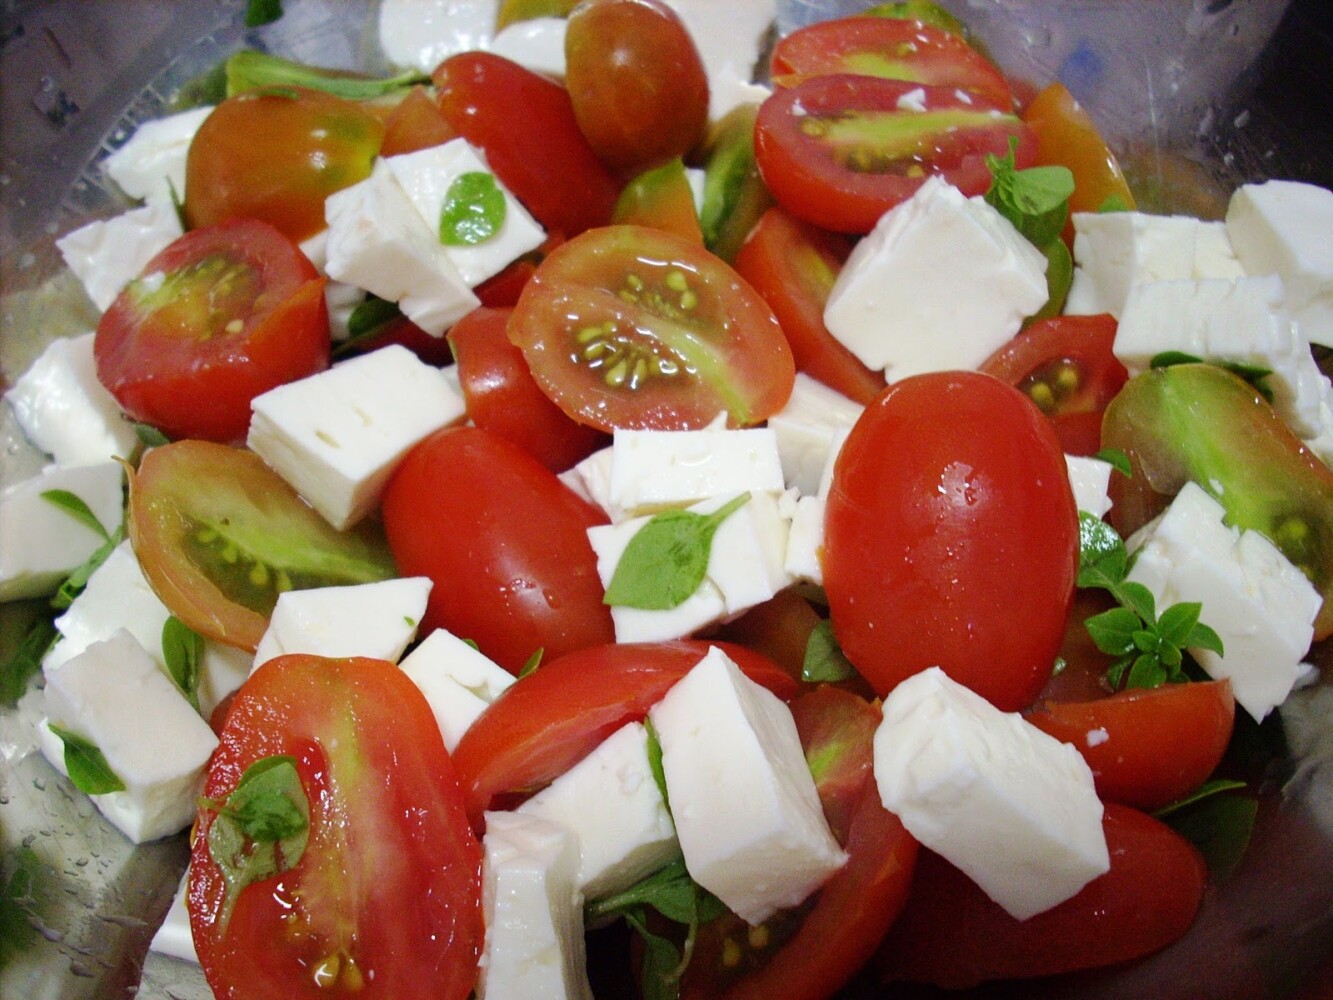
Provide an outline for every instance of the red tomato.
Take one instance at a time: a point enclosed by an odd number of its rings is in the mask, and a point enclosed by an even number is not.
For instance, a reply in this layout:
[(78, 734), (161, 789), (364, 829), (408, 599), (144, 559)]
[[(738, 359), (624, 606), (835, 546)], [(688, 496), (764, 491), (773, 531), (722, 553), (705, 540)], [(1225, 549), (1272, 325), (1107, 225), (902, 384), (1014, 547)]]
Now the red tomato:
[(385, 121), (385, 132), (380, 154), (385, 157), (404, 154), (439, 145), (457, 137), (458, 133), (448, 123), (438, 105), (428, 94), (423, 87), (413, 87), (388, 115)]
[(484, 151), (491, 169), (545, 227), (569, 237), (610, 220), (620, 184), (597, 156), (578, 127), (567, 90), (559, 84), (502, 57), (484, 52), (468, 52), (448, 57), (432, 74), (443, 114), (456, 131)]
[[(191, 853), (189, 904), (194, 941), (210, 986), (218, 997), (257, 1000), (348, 995), (370, 998), (466, 998), (473, 988), (483, 929), (480, 901), (480, 848), (468, 825), (456, 776), (429, 707), (415, 686), (392, 664), (384, 661), (292, 655), (265, 663), (239, 690), (223, 724), (219, 746), (209, 765)], [(251, 763), (282, 754), (293, 758), (308, 810), (307, 841), (296, 864), (240, 888), (226, 914), (227, 878), (214, 855), (210, 835), (221, 820), (216, 804), (226, 801)]]
[(799, 684), (768, 659), (741, 646), (692, 640), (640, 644), (608, 644), (585, 649), (551, 660), (513, 685), (478, 718), (459, 741), (453, 757), (474, 826), (480, 829), (481, 815), (507, 793), (534, 792), (568, 770), (624, 724), (644, 719), (649, 709), (715, 645), (722, 649), (748, 676), (785, 700), (795, 695)]
[(1078, 894), (1053, 908), (1020, 922), (988, 898), (968, 877), (930, 851), (921, 850), (906, 907), (881, 948), (876, 963), (883, 978), (933, 983), (951, 989), (967, 988), (988, 980), (1033, 977), (1103, 966), (1144, 956), (1175, 941), (1190, 928), (1202, 899), (1206, 875), (1203, 861), (1194, 846), (1161, 822), (1128, 807), (1108, 803), (1102, 820), (1111, 860), (1111, 870), (1087, 884)]
[(187, 232), (151, 260), (137, 279), (128, 284), (99, 321), (94, 343), (98, 379), (133, 418), (156, 426), (169, 436), (228, 442), (243, 440), (248, 429), (251, 399), (271, 388), (321, 371), (329, 364), (329, 329), (323, 279), (295, 245), (274, 227), (254, 219), (240, 219)]
[(1042, 702), (1025, 714), (1028, 721), (1055, 737), (1076, 747), (1091, 766), (1100, 798), (1149, 811), (1159, 809), (1185, 796), (1203, 783), (1217, 768), (1229, 744), (1236, 710), (1229, 681), (1171, 683), (1152, 689), (1131, 689), (1089, 702)]
[(790, 349), (770, 308), (732, 269), (697, 244), (657, 229), (624, 225), (592, 230), (556, 248), (542, 263), (525, 288), (509, 324), (510, 339), (521, 348), (538, 385), (573, 419), (609, 431), (616, 427), (679, 429), (703, 427), (724, 410), (731, 426), (759, 423), (786, 404), (796, 371)]
[(506, 330), (512, 310), (481, 307), (468, 314), (453, 327), (448, 335), (457, 361), (457, 371), (472, 423), (517, 444), (553, 472), (565, 471), (594, 451), (610, 443), (609, 437), (597, 429), (573, 422), (541, 391), (531, 374), (520, 350), (509, 341)]
[(1056, 164), (1067, 166), (1074, 173), (1075, 187), (1069, 203), (1070, 212), (1094, 212), (1102, 210), (1109, 201), (1119, 201), (1125, 209), (1135, 209), (1135, 200), (1116, 158), (1102, 138), (1091, 118), (1062, 84), (1055, 80), (1038, 93), (1023, 111), (1022, 118), (1035, 132), (1037, 143), (1036, 163), (1045, 165)]
[(1048, 422), (1026, 397), (993, 377), (971, 372), (943, 372), (910, 377), (892, 385), (859, 417), (838, 457), (827, 502), (824, 574), (833, 629), (846, 655), (881, 695), (920, 670), (935, 665), (1006, 711), (1030, 705), (1051, 675), (1074, 591), (1079, 552), (1077, 516), (1063, 455)]
[(504, 308), (513, 307), (541, 260), (564, 241), (560, 235), (550, 235), (538, 249), (512, 262), (500, 272), (487, 279), (474, 289), (482, 305), (494, 308)]
[(885, 387), (884, 373), (870, 370), (830, 333), (824, 323), (823, 312), (830, 291), (851, 248), (843, 238), (799, 220), (776, 205), (766, 211), (739, 250), (734, 265), (738, 273), (755, 287), (774, 311), (790, 345), (797, 369), (862, 404), (868, 403)]
[(765, 655), (784, 668), (793, 678), (800, 679), (810, 635), (822, 618), (807, 599), (790, 587), (780, 591), (770, 599), (749, 609), (739, 617), (721, 625), (716, 633), (719, 638), (740, 644)]
[[(776, 200), (793, 215), (832, 231), (867, 234), (885, 211), (911, 196), (928, 175), (938, 174), (969, 196), (985, 193), (992, 181), (985, 156), (1007, 154), (1011, 137), (1018, 140), (1014, 161), (1019, 169), (1031, 165), (1036, 147), (1031, 130), (1015, 116), (979, 106), (953, 89), (850, 74), (834, 74), (811, 78), (791, 88), (780, 89), (761, 104), (755, 130), (755, 151), (760, 172)], [(906, 97), (919, 91), (919, 100)]]
[(614, 631), (586, 529), (605, 520), (600, 513), (570, 491), (534, 457), (498, 435), (470, 426), (439, 430), (412, 449), (392, 475), (383, 498), (382, 511), (386, 534), (401, 574), (429, 576), (434, 583), (422, 625), (422, 635), (439, 626), (476, 643), (485, 654), (515, 674), (540, 649), (549, 658), (614, 640)]
[(1128, 379), (1127, 369), (1111, 352), (1117, 326), (1114, 317), (1103, 314), (1092, 316), (1056, 316), (1032, 322), (981, 365), (980, 369), (1024, 391), (1050, 417), (1065, 453), (1088, 456), (1100, 450), (1101, 420), (1107, 405)]

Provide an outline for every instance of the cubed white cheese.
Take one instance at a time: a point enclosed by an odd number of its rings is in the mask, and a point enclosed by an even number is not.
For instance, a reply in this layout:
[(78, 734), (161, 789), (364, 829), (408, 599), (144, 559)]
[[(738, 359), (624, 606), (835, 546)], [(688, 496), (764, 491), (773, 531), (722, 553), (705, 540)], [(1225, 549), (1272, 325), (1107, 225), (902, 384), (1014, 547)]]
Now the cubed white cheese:
[(1201, 602), (1201, 620), (1215, 630), (1223, 642), (1224, 656), (1202, 648), (1189, 650), (1212, 678), (1229, 678), (1236, 701), (1258, 721), (1283, 702), (1304, 671), (1301, 662), (1310, 645), (1322, 598), (1309, 581), (1271, 542), (1258, 532), (1237, 530), (1224, 524), (1224, 508), (1197, 484), (1187, 482), (1165, 512), (1126, 541), (1135, 558), (1127, 578), (1146, 586), (1153, 594), (1159, 611), (1182, 601)]
[(932, 176), (908, 199), (884, 214), (873, 230), (857, 244), (831, 289), (823, 317), (830, 332), (868, 367), (884, 371), (890, 382), (927, 371), (975, 368), (1016, 333), (1024, 320), (1047, 302), (1046, 258), (981, 197), (969, 198), (943, 180)]
[(613, 524), (626, 520), (630, 516), (611, 500), (611, 470), (613, 459), (613, 451), (610, 445), (589, 455), (561, 475), (562, 481), (579, 496), (601, 509)]
[(186, 164), (189, 147), (197, 131), (212, 111), (212, 107), (206, 106), (143, 122), (126, 142), (110, 154), (103, 163), (104, 170), (122, 190), (132, 198), (172, 205), (172, 192), (182, 200), (186, 195)]
[(778, 909), (799, 905), (847, 860), (826, 822), (790, 710), (779, 698), (746, 677), (723, 652), (715, 647), (650, 710), (650, 719), (660, 742), (668, 796), (687, 870), (693, 878), (751, 924), (759, 924)]
[[(136, 844), (176, 833), (188, 826), (194, 818), (205, 766), (218, 739), (134, 637), (122, 630), (46, 674), (45, 703), (49, 723), (89, 740), (100, 749), (112, 771), (126, 786), (125, 790), (91, 797), (99, 810)], [(51, 762), (63, 771), (63, 753)]]
[[(352, 312), (367, 299), (365, 290), (351, 284), (329, 278), (325, 283), (324, 295), (329, 318), (331, 340), (338, 342), (348, 339), (350, 332), (349, 328)], [(327, 261), (328, 229), (324, 228), (302, 242), (299, 247), (319, 272), (327, 277)]]
[(576, 887), (590, 900), (620, 892), (661, 868), (680, 854), (675, 828), (649, 765), (647, 728), (637, 721), (619, 729), (573, 767), (518, 808), (517, 812), (535, 815), (567, 827), (576, 833), (580, 859)]
[(497, 32), (491, 42), (490, 51), (518, 63), (534, 72), (557, 78), (563, 78), (565, 74), (565, 37), (568, 20), (560, 17), (538, 17), (511, 23)]
[(764, 97), (752, 87), (767, 35), (775, 19), (777, 5), (775, 0), (733, 0), (724, 4), (714, 0), (667, 0), (668, 5), (674, 9), (693, 39), (705, 69), (709, 86), (709, 118), (715, 122), (740, 103), (759, 103)]
[(124, 418), (117, 402), (97, 379), (94, 352), (94, 334), (90, 333), (54, 340), (4, 395), (25, 435), (34, 446), (52, 456), (58, 465), (69, 466), (101, 463), (116, 457), (130, 458), (139, 444), (133, 425)]
[(480, 714), (514, 682), (514, 676), (496, 664), (473, 646), (442, 628), (436, 628), (402, 660), (400, 667), (420, 690), (430, 706), (441, 731), (447, 749), (452, 753), (462, 736)]
[(395, 662), (414, 639), (431, 589), (430, 577), (394, 578), (373, 583), (286, 591), (280, 594), (254, 656), (254, 669), (283, 654), (301, 653), (330, 657), (367, 657)]
[(883, 803), (918, 841), (959, 868), (1011, 915), (1022, 920), (1061, 903), (1109, 868), (1109, 857), (1101, 820), (1103, 811), (1089, 768), (1077, 749), (1042, 732), (1015, 713), (1005, 713), (934, 666), (899, 683), (883, 702), (883, 718), (874, 737), (874, 776)]
[(477, 989), (477, 1000), (592, 1000), (592, 990), (587, 978), (581, 896), (576, 887), (578, 848), (576, 836), (565, 827), (533, 815), (508, 812), (485, 813), (486, 832), (483, 839), (482, 904), (486, 930)]
[(337, 529), (346, 529), (361, 520), (376, 506), (391, 473), (409, 449), (431, 433), (461, 418), (466, 404), (438, 369), (419, 360), (411, 351), (399, 345), (391, 345), (339, 363), (322, 372), (265, 392), (252, 401), (252, 414), (247, 440), (249, 446)]
[(66, 491), (82, 499), (109, 535), (122, 523), (124, 470), (116, 461), (97, 464), (68, 468), (47, 465), (37, 476), (6, 487), (0, 494), (0, 600), (49, 595), (71, 571), (84, 564), (105, 541), (103, 537), (42, 494), (52, 491)]
[(83, 285), (90, 299), (99, 310), (107, 310), (125, 286), (138, 275), (153, 258), (184, 233), (175, 207), (170, 202), (152, 201), (146, 205), (107, 219), (91, 222), (58, 239), (56, 244), (66, 264)]
[(809, 495), (798, 498), (793, 514), (784, 563), (784, 571), (795, 580), (823, 585), (822, 560), (824, 540), (824, 524), (826, 509), (826, 498), (821, 495)]
[(192, 935), (187, 902), (189, 873), (187, 869), (164, 919), (148, 945), (151, 951), (196, 964), (199, 962)]
[(377, 35), (381, 49), (388, 61), (397, 66), (417, 69), (428, 74), (449, 55), (489, 47), (496, 23), (499, 0), (382, 0), (379, 6)]
[(1071, 486), (1078, 510), (1087, 512), (1102, 519), (1112, 506), (1109, 494), (1109, 482), (1113, 467), (1110, 463), (1098, 458), (1065, 454), (1065, 459)]
[(767, 425), (775, 434), (786, 485), (797, 489), (802, 495), (813, 495), (818, 492), (821, 478), (835, 445), (861, 414), (863, 406), (802, 372), (798, 371), (791, 395), (782, 409), (768, 420)]

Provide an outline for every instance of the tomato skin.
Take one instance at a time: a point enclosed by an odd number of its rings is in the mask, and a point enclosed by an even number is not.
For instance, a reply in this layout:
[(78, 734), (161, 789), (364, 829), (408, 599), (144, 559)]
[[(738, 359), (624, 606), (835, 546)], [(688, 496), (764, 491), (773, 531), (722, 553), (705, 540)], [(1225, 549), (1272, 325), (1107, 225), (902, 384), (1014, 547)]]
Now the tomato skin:
[(1029, 706), (1051, 675), (1074, 591), (1078, 559), (1077, 514), (1061, 449), (1047, 421), (1026, 397), (993, 377), (973, 372), (942, 372), (910, 377), (892, 385), (867, 408), (852, 429), (836, 461), (827, 503), (824, 572), (832, 626), (845, 654), (881, 696), (911, 675), (934, 664), (1005, 711)]
[(458, 133), (451, 127), (435, 101), (429, 96), (424, 87), (416, 86), (389, 112), (385, 120), (385, 132), (379, 155), (386, 157), (404, 154), (442, 144), (456, 137)]
[[(98, 379), (131, 416), (159, 428), (170, 437), (232, 442), (243, 440), (249, 425), (251, 399), (264, 391), (325, 369), (329, 363), (329, 330), (323, 279), (294, 244), (270, 225), (253, 219), (240, 219), (188, 232), (159, 253), (121, 293), (100, 320), (93, 343)], [(165, 276), (158, 291), (153, 276)]]
[(1233, 728), (1235, 705), (1229, 681), (1170, 683), (1154, 689), (1129, 689), (1098, 700), (1083, 702), (1042, 702), (1024, 715), (1027, 720), (1049, 734), (1076, 747), (1090, 765), (1100, 798), (1151, 811), (1164, 807), (1199, 787), (1216, 769), (1226, 751)]
[(473, 427), (454, 427), (438, 431), (410, 450), (386, 486), (382, 507), (385, 532), (402, 576), (428, 575), (434, 582), (420, 633), (440, 627), (478, 644), (482, 652), (515, 674), (539, 648), (548, 660), (585, 647), (613, 641), (614, 631), (586, 529), (605, 520), (598, 511), (576, 496), (531, 455), (499, 435)]
[(908, 903), (877, 955), (876, 965), (883, 979), (933, 983), (948, 989), (965, 989), (989, 980), (1035, 977), (1109, 965), (1147, 955), (1175, 941), (1190, 928), (1202, 899), (1206, 878), (1204, 862), (1195, 847), (1160, 821), (1126, 806), (1108, 803), (1102, 820), (1112, 867), (1065, 902), (1020, 922), (988, 898), (973, 881), (931, 851), (920, 851)]
[(1036, 160), (1037, 165), (1064, 165), (1074, 173), (1075, 189), (1069, 200), (1069, 212), (1094, 212), (1102, 210), (1109, 200), (1118, 199), (1128, 211), (1136, 208), (1135, 200), (1117, 160), (1098, 131), (1092, 119), (1060, 81), (1054, 81), (1041, 90), (1025, 107), (1021, 117), (1034, 130), (1037, 145)]
[(636, 176), (627, 183), (617, 203), (613, 218), (613, 223), (639, 225), (658, 228), (703, 245), (704, 239), (692, 191), (681, 158), (675, 158)]
[(294, 757), (310, 806), (309, 842), (293, 868), (242, 888), (225, 929), (219, 920), (226, 879), (208, 848), (209, 831), (218, 813), (206, 806), (200, 809), (190, 865), (189, 903), (193, 936), (210, 986), (219, 998), (255, 999), (329, 996), (329, 987), (317, 984), (312, 967), (328, 955), (350, 955), (363, 975), (356, 996), (407, 998), (441, 997), (462, 1000), (472, 991), (483, 930), (480, 900), (480, 846), (467, 825), (457, 778), (429, 707), (414, 685), (391, 662), (287, 655), (266, 663), (242, 685), (228, 711), (203, 790), (206, 799), (224, 802), (251, 762), (283, 753)]

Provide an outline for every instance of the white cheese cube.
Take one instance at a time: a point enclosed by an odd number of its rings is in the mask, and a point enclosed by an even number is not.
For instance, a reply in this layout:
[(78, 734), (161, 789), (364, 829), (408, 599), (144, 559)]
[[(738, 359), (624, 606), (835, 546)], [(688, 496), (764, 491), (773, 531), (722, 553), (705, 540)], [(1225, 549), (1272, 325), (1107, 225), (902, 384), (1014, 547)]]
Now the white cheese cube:
[[(366, 299), (366, 292), (357, 286), (329, 278), (325, 284), (324, 295), (328, 313), (331, 339), (335, 342), (346, 341), (350, 335), (349, 326), (352, 314)], [(302, 242), (299, 247), (319, 272), (327, 277), (328, 228), (324, 228)]]
[(1024, 320), (1047, 302), (1046, 258), (981, 197), (968, 198), (945, 181), (932, 176), (909, 198), (884, 214), (870, 234), (859, 242), (836, 279), (825, 306), (824, 321), (830, 332), (868, 367), (884, 371), (890, 381), (935, 370), (976, 368), (1017, 332)]
[(1261, 184), (1244, 184), (1231, 196), (1225, 223), (1237, 254), (1248, 275), (1276, 274), (1281, 277), (1286, 293), (1286, 307), (1299, 324), (1305, 337), (1311, 342), (1333, 347), (1333, 239), (1333, 192), (1317, 185), (1275, 179)]
[(536, 17), (509, 24), (496, 33), (490, 44), (490, 51), (518, 63), (534, 72), (556, 78), (563, 78), (565, 74), (565, 38), (568, 20), (561, 17)]
[(1324, 393), (1319, 406), (1319, 429), (1317, 433), (1303, 439), (1304, 445), (1325, 464), (1333, 468), (1333, 388), (1328, 388)]
[(189, 874), (187, 869), (164, 919), (151, 940), (149, 947), (151, 951), (196, 964), (200, 964), (194, 944), (188, 910), (187, 897)]
[(1114, 467), (1108, 462), (1092, 457), (1065, 454), (1065, 459), (1072, 491), (1079, 511), (1085, 511), (1099, 518), (1103, 518), (1113, 505), (1109, 496), (1109, 480)]
[(564, 473), (560, 477), (576, 494), (598, 507), (605, 513), (612, 524), (619, 523), (627, 519), (630, 515), (613, 502), (611, 495), (611, 471), (614, 451), (610, 445), (589, 455)]
[(565, 826), (576, 833), (580, 857), (576, 886), (587, 899), (597, 899), (625, 890), (679, 856), (680, 852), (672, 819), (654, 778), (648, 756), (648, 733), (645, 726), (635, 721), (619, 729), (573, 767), (515, 810), (520, 813), (534, 815)]
[(390, 63), (403, 68), (414, 68), (429, 74), (444, 58), (457, 53), (488, 48), (494, 31), (499, 0), (383, 0), (379, 5), (377, 35), (381, 50)]
[(130, 458), (139, 444), (133, 425), (123, 417), (121, 409), (108, 390), (98, 381), (94, 356), (94, 333), (54, 340), (4, 395), (25, 435), (34, 446), (52, 456), (58, 465), (69, 466), (100, 463), (116, 457)]
[(1126, 541), (1135, 558), (1127, 579), (1143, 584), (1153, 593), (1158, 611), (1185, 600), (1201, 602), (1201, 621), (1212, 627), (1223, 641), (1224, 656), (1202, 649), (1189, 650), (1203, 668), (1214, 679), (1229, 678), (1236, 701), (1258, 721), (1283, 702), (1305, 670), (1300, 662), (1309, 648), (1322, 598), (1302, 572), (1259, 532), (1233, 529), (1224, 523), (1224, 508), (1195, 483), (1186, 483), (1167, 510)]
[(748, 491), (780, 493), (785, 486), (775, 431), (769, 428), (727, 429), (719, 426), (701, 429), (673, 431), (616, 429), (613, 434), (609, 495), (611, 505), (633, 515), (686, 506), (711, 497)]
[(822, 557), (824, 541), (824, 522), (826, 510), (826, 498), (821, 495), (801, 496), (797, 501), (790, 528), (784, 566), (785, 572), (794, 579), (823, 586)]
[(115, 183), (131, 198), (172, 205), (172, 190), (179, 199), (186, 197), (186, 164), (189, 147), (196, 133), (214, 108), (205, 106), (141, 123), (130, 138), (103, 161), (103, 168)]
[[(46, 674), (45, 703), (49, 722), (89, 740), (100, 749), (111, 769), (126, 786), (125, 790), (91, 797), (100, 811), (136, 844), (176, 833), (193, 822), (205, 766), (218, 741), (216, 736), (132, 635), (122, 630)], [(63, 756), (53, 763), (63, 770)]]
[(715, 0), (665, 0), (678, 15), (694, 41), (704, 67), (709, 86), (709, 118), (715, 122), (740, 103), (760, 103), (765, 95), (749, 85), (755, 76), (768, 34), (775, 19), (777, 7), (775, 0), (745, 0), (741, 2), (719, 3)]
[(71, 571), (84, 564), (104, 542), (103, 537), (41, 494), (59, 489), (73, 494), (83, 500), (109, 535), (122, 523), (124, 469), (116, 462), (105, 463), (68, 468), (47, 465), (37, 476), (12, 485), (0, 492), (0, 600), (49, 595)]
[(532, 815), (508, 812), (485, 813), (486, 832), (483, 839), (482, 902), (486, 930), (477, 989), (477, 1000), (560, 1000), (564, 998), (592, 1000), (592, 989), (587, 979), (581, 895), (576, 888), (578, 857), (577, 837), (565, 827)]
[(338, 530), (346, 529), (362, 519), (376, 506), (389, 477), (401, 458), (424, 437), (462, 417), (466, 405), (440, 370), (421, 361), (405, 347), (392, 345), (341, 362), (322, 372), (265, 392), (254, 399), (247, 444)]
[(146, 205), (105, 220), (94, 221), (61, 237), (55, 242), (66, 264), (83, 285), (91, 301), (101, 311), (107, 310), (125, 286), (138, 275), (153, 258), (184, 233), (175, 207), (170, 202), (154, 201)]
[(779, 698), (746, 677), (723, 652), (715, 647), (650, 710), (651, 721), (660, 741), (669, 800), (686, 866), (692, 877), (750, 924), (759, 924), (777, 910), (798, 905), (823, 884), (847, 860), (826, 822), (790, 710)]
[(767, 425), (774, 432), (786, 484), (797, 489), (803, 496), (818, 493), (821, 478), (837, 442), (859, 417), (865, 407), (799, 371), (790, 397), (782, 409), (768, 420)]
[(874, 774), (882, 802), (920, 843), (941, 855), (966, 874), (1008, 913), (1021, 920), (1053, 907), (1076, 894), (1086, 883), (1109, 870), (1109, 856), (1102, 826), (1102, 805), (1096, 794), (1091, 771), (1077, 749), (1042, 732), (1015, 713), (1002, 712), (934, 666), (899, 683), (883, 702), (883, 718), (874, 737)]
[(436, 628), (402, 660), (400, 667), (424, 695), (440, 728), (446, 748), (452, 753), (465, 732), (482, 712), (514, 682), (515, 677), (496, 664), (473, 646), (442, 628)]
[(367, 657), (396, 662), (416, 635), (432, 585), (429, 577), (411, 577), (361, 584), (286, 591), (280, 594), (254, 656), (254, 670), (279, 655), (300, 653), (331, 657)]
[(329, 228), (326, 269), (329, 277), (361, 287), (381, 298), (397, 303), (404, 314), (429, 334), (439, 338), (456, 321), (481, 304), (444, 249), (381, 158), (366, 179), (332, 194), (325, 200), (325, 215)]

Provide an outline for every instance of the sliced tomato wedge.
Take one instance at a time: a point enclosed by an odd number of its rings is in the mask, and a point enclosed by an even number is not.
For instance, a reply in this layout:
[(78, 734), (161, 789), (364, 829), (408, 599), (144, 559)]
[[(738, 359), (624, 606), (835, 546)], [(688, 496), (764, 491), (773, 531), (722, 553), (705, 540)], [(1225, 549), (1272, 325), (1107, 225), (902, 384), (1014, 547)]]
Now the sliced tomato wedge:
[(1060, 82), (1056, 81), (1043, 88), (1023, 110), (1022, 117), (1037, 135), (1037, 164), (1057, 164), (1067, 166), (1074, 175), (1075, 189), (1069, 200), (1070, 212), (1097, 212), (1117, 203), (1127, 210), (1135, 209), (1136, 202), (1118, 161), (1086, 111)]
[(678, 157), (641, 173), (627, 183), (616, 205), (613, 221), (619, 224), (631, 224), (647, 226), (670, 232), (696, 243), (703, 244), (704, 239), (692, 191), (681, 159)]

